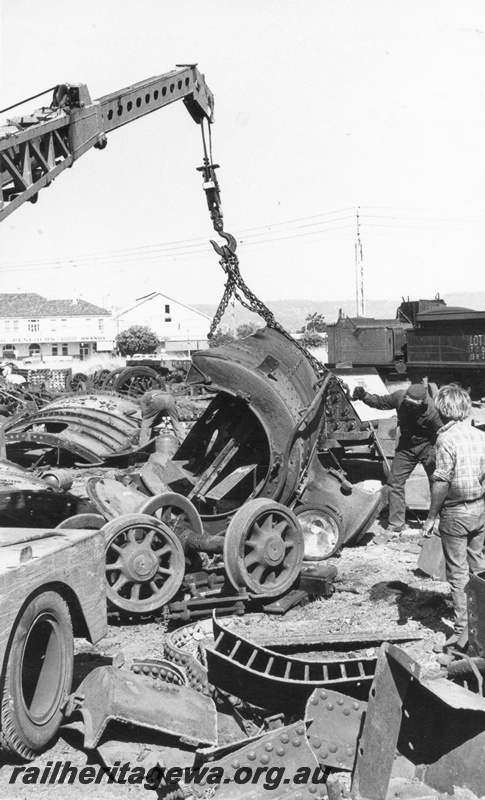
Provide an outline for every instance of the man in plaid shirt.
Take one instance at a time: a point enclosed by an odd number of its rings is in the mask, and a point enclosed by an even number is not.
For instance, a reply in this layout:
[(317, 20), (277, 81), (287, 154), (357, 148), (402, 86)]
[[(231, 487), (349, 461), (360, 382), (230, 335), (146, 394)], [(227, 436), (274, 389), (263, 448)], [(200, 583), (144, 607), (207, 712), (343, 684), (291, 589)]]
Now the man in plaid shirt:
[(470, 424), (471, 402), (468, 393), (456, 384), (441, 387), (435, 399), (435, 405), (445, 423), (438, 435), (436, 446), (436, 466), (432, 484), (430, 510), (423, 527), (423, 536), (431, 536), (437, 517), (445, 560), (446, 576), (450, 585), (454, 611), (454, 635), (446, 641), (445, 646), (455, 645), (467, 626), (467, 606), (465, 588), (470, 574), (485, 570), (483, 551), (485, 531), (485, 503), (484, 499), (485, 463), (485, 434)]

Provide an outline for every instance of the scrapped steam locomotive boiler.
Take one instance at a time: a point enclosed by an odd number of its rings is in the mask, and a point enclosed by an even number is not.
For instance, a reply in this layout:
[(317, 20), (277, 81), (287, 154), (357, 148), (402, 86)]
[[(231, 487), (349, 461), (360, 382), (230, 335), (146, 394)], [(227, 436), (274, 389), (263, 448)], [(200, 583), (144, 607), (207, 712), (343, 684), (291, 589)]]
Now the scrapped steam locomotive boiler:
[(225, 567), (234, 588), (276, 597), (290, 587), (296, 577), (293, 568), (303, 535), (304, 558), (311, 559), (328, 558), (344, 544), (364, 534), (378, 512), (381, 493), (350, 484), (330, 454), (336, 431), (345, 426), (358, 440), (360, 426), (342, 385), (332, 373), (317, 374), (312, 364), (293, 340), (275, 328), (267, 327), (246, 338), (224, 346), (195, 353), (187, 379), (188, 385), (203, 385), (217, 391), (202, 417), (196, 421), (183, 442), (170, 460), (151, 460), (141, 469), (141, 478), (153, 494), (162, 491), (178, 494), (191, 501), (197, 513), (196, 527), (210, 537), (221, 535)]

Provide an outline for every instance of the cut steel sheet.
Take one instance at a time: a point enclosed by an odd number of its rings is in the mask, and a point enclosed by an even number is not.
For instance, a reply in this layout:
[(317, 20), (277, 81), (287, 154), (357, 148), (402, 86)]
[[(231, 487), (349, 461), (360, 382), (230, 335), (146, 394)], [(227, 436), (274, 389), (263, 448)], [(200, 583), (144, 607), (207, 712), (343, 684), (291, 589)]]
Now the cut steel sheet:
[(397, 671), (397, 676), (391, 671), (387, 657), (387, 646), (383, 645), (381, 649), (371, 694), (375, 701), (369, 703), (361, 739), (359, 745), (359, 756), (356, 762), (352, 787), (358, 797), (360, 792), (364, 798), (371, 797), (375, 800), (385, 800), (390, 779), (399, 735), (402, 715), (403, 697), (406, 693), (412, 677), (419, 678), (419, 665), (401, 651), (398, 651), (401, 669)]
[(209, 678), (212, 684), (253, 704), (262, 708), (281, 711), (287, 709), (292, 713), (302, 713), (308, 698), (316, 688), (331, 688), (343, 691), (353, 697), (364, 700), (367, 696), (374, 676), (376, 658), (310, 661), (289, 657), (256, 645), (252, 642), (224, 628), (214, 617), (214, 645), (206, 647)]
[(396, 750), (415, 766), (415, 777), (437, 791), (453, 794), (456, 788), (465, 788), (481, 796), (484, 788), (483, 754), (485, 749), (485, 698), (445, 679), (428, 680), (421, 678), (419, 664), (393, 645), (384, 644), (381, 648), (376, 672), (358, 750), (352, 785), (352, 796), (356, 799), (386, 800), (396, 754)]
[(138, 403), (131, 399), (114, 395), (72, 395), (59, 398), (27, 418), (9, 422), (5, 427), (5, 440), (8, 454), (19, 449), (38, 449), (53, 448), (88, 463), (95, 463), (113, 455), (129, 450), (137, 440), (140, 424), (140, 412)]
[(222, 781), (218, 786), (217, 798), (254, 798), (297, 797), (301, 800), (326, 797), (326, 778), (308, 742), (305, 723), (300, 721), (290, 726), (282, 727), (268, 733), (219, 759), (214, 753), (201, 765), (196, 762), (196, 766), (207, 768), (207, 774), (189, 786), (196, 797), (207, 797), (207, 790), (211, 789), (209, 774), (219, 767)]
[(310, 746), (320, 764), (340, 770), (352, 770), (355, 760), (358, 742), (367, 706), (366, 701), (358, 701), (353, 698), (339, 692), (328, 689), (317, 689), (312, 694), (307, 704), (305, 712), (305, 720), (308, 725), (307, 735)]
[(178, 738), (184, 743), (195, 747), (201, 745), (214, 745), (217, 741), (217, 726), (216, 709), (212, 699), (185, 686), (168, 685), (160, 681), (150, 684), (141, 676), (119, 670), (111, 666), (103, 666), (95, 669), (86, 677), (72, 697), (71, 707), (80, 709), (84, 723), (84, 746), (89, 749), (95, 748), (109, 721), (114, 720), (160, 731)]

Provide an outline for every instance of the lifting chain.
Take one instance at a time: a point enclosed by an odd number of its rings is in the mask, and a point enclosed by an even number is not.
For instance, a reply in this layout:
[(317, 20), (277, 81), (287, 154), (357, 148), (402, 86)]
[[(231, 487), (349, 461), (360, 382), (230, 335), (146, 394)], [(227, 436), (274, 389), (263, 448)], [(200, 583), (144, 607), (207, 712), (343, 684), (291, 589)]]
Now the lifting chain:
[(242, 306), (252, 312), (260, 315), (264, 320), (267, 326), (278, 331), (289, 340), (301, 351), (312, 367), (320, 384), (328, 373), (328, 369), (317, 359), (276, 320), (273, 314), (263, 302), (258, 299), (245, 283), (240, 273), (239, 266), (239, 261), (235, 253), (237, 245), (235, 237), (223, 231), (223, 216), (220, 198), (220, 190), (215, 171), (219, 166), (212, 163), (211, 127), (209, 122), (208, 127), (209, 148), (207, 147), (203, 125), (201, 126), (204, 155), (204, 165), (197, 170), (203, 173), (203, 185), (213, 226), (219, 235), (226, 240), (227, 244), (221, 247), (211, 239), (211, 243), (216, 251), (221, 257), (220, 264), (227, 276), (224, 292), (210, 327), (207, 340), (211, 341), (233, 295)]
[[(327, 368), (317, 359), (276, 320), (273, 314), (268, 308), (248, 287), (241, 276), (239, 268), (239, 261), (235, 253), (231, 251), (230, 246), (219, 247), (215, 242), (211, 240), (212, 245), (222, 257), (219, 263), (227, 274), (227, 278), (223, 296), (213, 319), (208, 336), (209, 341), (212, 338), (224, 314), (230, 300), (233, 295), (243, 307), (254, 313), (259, 314), (264, 320), (267, 326), (278, 331), (293, 343), (303, 354), (307, 359), (315, 372), (319, 380), (323, 380), (328, 372)], [(241, 293), (246, 298), (247, 302), (242, 298)], [(225, 235), (222, 230), (221, 235)]]

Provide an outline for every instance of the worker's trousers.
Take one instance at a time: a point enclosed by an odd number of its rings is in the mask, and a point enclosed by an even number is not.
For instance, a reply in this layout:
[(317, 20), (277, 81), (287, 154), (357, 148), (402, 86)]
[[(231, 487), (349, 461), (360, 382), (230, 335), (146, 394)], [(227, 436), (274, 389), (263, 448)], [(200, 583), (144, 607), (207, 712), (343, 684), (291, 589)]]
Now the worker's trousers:
[(454, 632), (460, 635), (467, 625), (467, 601), (465, 591), (465, 587), (468, 582), (470, 573), (475, 573), (485, 569), (485, 560), (483, 556), (483, 550), (485, 534), (485, 501), (481, 499), (443, 508), (440, 516), (439, 531), (441, 537), (445, 561), (445, 568), (447, 580), (450, 585), (454, 611)]
[(398, 528), (403, 528), (405, 524), (406, 509), (405, 498), (405, 483), (419, 462), (422, 463), (429, 479), (434, 471), (435, 465), (435, 450), (429, 442), (425, 442), (418, 445), (401, 446), (401, 442), (396, 450), (387, 484), (389, 492), (389, 525)]

